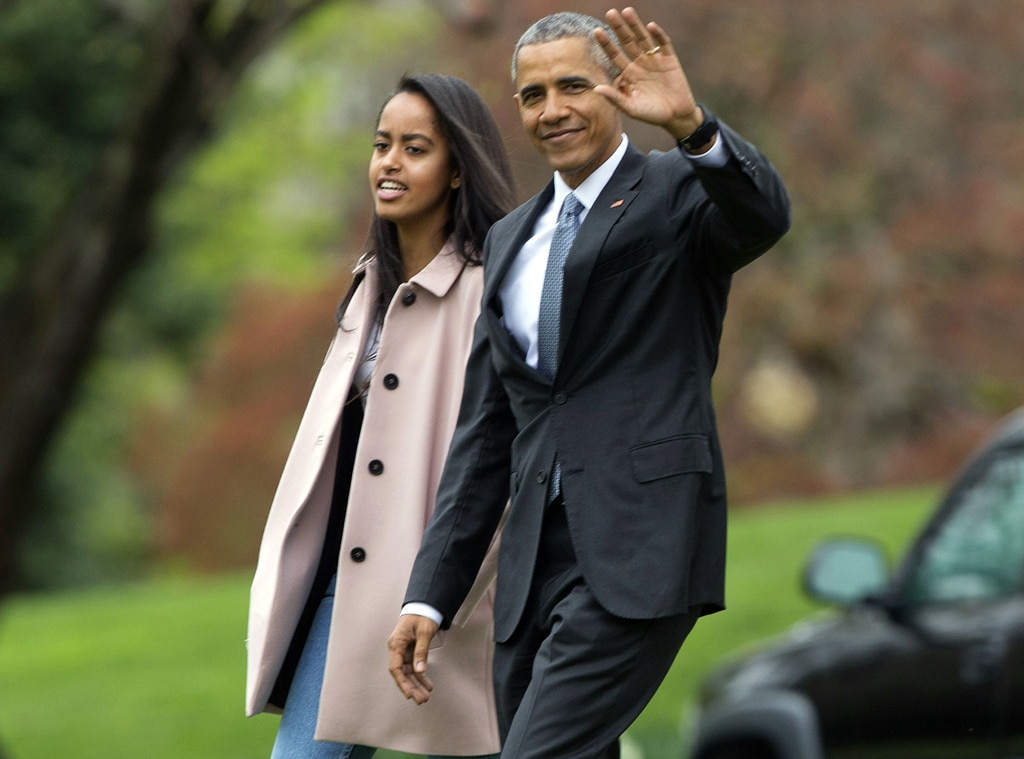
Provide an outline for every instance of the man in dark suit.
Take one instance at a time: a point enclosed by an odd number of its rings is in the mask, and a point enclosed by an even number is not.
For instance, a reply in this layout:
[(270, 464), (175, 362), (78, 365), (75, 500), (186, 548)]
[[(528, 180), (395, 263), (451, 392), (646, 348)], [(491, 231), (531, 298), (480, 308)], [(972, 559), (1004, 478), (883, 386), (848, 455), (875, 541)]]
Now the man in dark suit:
[[(666, 32), (629, 9), (607, 12), (608, 25), (579, 14), (555, 14), (536, 23), (523, 35), (512, 58), (515, 98), (524, 128), (556, 173), (545, 189), (493, 227), (485, 245), (485, 290), (459, 418), (432, 520), (415, 563), (401, 617), (389, 641), (391, 671), (405, 696), (423, 704), (434, 686), (427, 674), (428, 648), (438, 629), (448, 627), (463, 601), (512, 496), (501, 538), (495, 611), (495, 679), (504, 757), (617, 757), (618, 739), (654, 694), (698, 616), (723, 609), (726, 508), (725, 479), (710, 390), (732, 273), (770, 248), (790, 227), (789, 201), (779, 176), (760, 152), (696, 102)], [(629, 145), (621, 125), (621, 114), (664, 127), (678, 142), (678, 150), (645, 155)]]

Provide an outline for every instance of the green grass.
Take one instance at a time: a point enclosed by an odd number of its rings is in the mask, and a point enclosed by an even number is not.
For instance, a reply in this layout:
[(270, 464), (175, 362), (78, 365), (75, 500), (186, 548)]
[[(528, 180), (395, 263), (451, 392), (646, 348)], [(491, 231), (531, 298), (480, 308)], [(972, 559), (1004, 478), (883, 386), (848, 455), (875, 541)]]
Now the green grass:
[[(268, 756), (276, 725), (275, 717), (243, 718), (245, 620), (249, 575), (209, 579), (167, 579), (132, 586), (11, 599), (0, 611), (0, 740), (11, 759), (54, 759), (71, 755), (79, 759), (179, 759), (256, 759)], [(809, 549), (824, 535), (854, 533), (878, 537), (897, 555), (934, 502), (936, 490), (927, 488), (807, 502), (780, 503), (734, 511), (731, 523), (727, 587), (729, 611), (700, 620), (660, 691), (626, 736), (632, 754), (650, 759), (681, 756), (689, 705), (702, 675), (726, 654), (768, 635), (777, 633), (818, 608), (800, 595), (797, 578)], [(379, 759), (393, 759), (401, 755), (381, 751)]]

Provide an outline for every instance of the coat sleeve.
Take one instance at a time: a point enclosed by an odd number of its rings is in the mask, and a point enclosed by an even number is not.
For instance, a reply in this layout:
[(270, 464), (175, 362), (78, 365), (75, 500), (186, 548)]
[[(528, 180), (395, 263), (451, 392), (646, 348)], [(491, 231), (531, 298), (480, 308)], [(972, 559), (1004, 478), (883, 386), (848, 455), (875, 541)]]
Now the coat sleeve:
[(516, 433), (516, 427), (505, 392), (493, 366), (484, 315), (476, 323), (473, 346), (468, 360), (460, 413), (440, 483), (434, 513), (427, 527), (410, 576), (404, 603), (424, 601), (443, 614), (442, 629), (449, 626), (473, 585), (502, 518), (509, 496), (511, 445)]
[(488, 592), (494, 587), (497, 574), (501, 529), (507, 517), (510, 504), (506, 504), (505, 510), (499, 523), (498, 530), (487, 552), (475, 581), (465, 600), (459, 609), (452, 622), (452, 627), (463, 627), (471, 620), (476, 609), (487, 596)]
[(767, 251), (788, 231), (791, 221), (791, 208), (789, 198), (780, 176), (765, 156), (726, 124), (720, 122), (720, 136), (730, 157), (724, 167), (709, 167), (694, 163), (694, 170), (707, 196), (707, 201), (697, 212), (699, 247), (706, 251), (709, 265), (723, 273), (731, 274)]

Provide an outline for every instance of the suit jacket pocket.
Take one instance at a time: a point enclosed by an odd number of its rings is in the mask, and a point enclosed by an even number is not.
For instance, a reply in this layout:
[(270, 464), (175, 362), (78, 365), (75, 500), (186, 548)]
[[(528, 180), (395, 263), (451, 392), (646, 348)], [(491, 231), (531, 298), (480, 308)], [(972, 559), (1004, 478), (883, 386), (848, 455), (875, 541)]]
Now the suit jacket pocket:
[(646, 241), (640, 244), (632, 246), (627, 252), (614, 256), (606, 260), (599, 260), (594, 268), (591, 279), (597, 281), (619, 274), (646, 263), (656, 256), (658, 248), (652, 241)]
[(680, 436), (638, 446), (630, 449), (630, 460), (634, 478), (639, 482), (648, 482), (672, 476), (689, 473), (710, 473), (713, 467), (710, 443), (706, 435), (693, 434)]

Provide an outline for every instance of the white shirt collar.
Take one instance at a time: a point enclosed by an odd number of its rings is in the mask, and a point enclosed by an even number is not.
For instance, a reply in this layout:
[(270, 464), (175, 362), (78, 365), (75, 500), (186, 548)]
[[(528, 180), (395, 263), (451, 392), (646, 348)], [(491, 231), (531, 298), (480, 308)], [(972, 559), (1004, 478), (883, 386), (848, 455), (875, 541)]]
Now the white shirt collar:
[(624, 132), (619, 145), (610, 157), (602, 164), (574, 190), (567, 185), (558, 172), (554, 173), (554, 193), (552, 202), (554, 209), (559, 209), (569, 192), (573, 192), (584, 207), (584, 211), (580, 215), (581, 220), (594, 204), (620, 163), (628, 147), (628, 137)]

